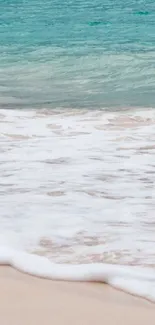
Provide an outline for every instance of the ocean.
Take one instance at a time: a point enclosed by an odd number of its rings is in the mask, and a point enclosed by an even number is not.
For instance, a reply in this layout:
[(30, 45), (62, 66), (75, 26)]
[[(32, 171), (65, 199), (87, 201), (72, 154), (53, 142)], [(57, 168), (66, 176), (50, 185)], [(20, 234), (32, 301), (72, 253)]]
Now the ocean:
[(155, 55), (154, 51), (155, 35), (155, 3), (151, 0), (127, 1), (118, 0), (94, 1), (88, 0), (84, 2), (80, 0), (64, 1), (57, 0), (53, 1), (49, 0), (0, 0), (0, 85), (1, 99), (0, 106), (8, 108), (55, 108), (59, 107), (70, 108), (107, 108), (144, 107), (154, 107), (155, 103), (154, 93), (155, 85)]
[(155, 181), (155, 73), (155, 4), (151, 1), (104, 1), (80, 1), (1, 0), (0, 5), (0, 264), (8, 264), (30, 274), (61, 280), (102, 281), (155, 302), (155, 223), (154, 219), (155, 201), (154, 185)]

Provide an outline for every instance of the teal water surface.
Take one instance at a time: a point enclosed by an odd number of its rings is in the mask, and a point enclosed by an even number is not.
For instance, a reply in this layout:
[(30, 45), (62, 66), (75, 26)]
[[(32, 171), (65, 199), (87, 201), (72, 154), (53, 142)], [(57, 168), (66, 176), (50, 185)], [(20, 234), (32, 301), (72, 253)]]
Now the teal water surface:
[(124, 0), (84, 0), (0, 0), (0, 107), (9, 108), (38, 108), (45, 107), (54, 108), (58, 107), (75, 108), (108, 108), (145, 107), (155, 107), (155, 2), (151, 0), (128, 1)]

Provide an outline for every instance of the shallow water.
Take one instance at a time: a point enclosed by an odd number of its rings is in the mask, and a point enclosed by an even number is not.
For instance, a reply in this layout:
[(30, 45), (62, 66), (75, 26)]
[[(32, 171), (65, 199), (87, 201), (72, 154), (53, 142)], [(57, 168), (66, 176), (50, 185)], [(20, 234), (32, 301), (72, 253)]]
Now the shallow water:
[[(155, 179), (155, 73), (155, 6), (153, 0), (125, 1), (83, 1), (37, 0), (1, 0), (0, 5), (0, 184), (0, 264), (8, 264), (28, 273), (54, 279), (103, 281), (127, 291), (155, 301), (154, 277), (155, 255), (154, 235), (155, 227), (154, 217), (155, 203), (154, 185)], [(51, 264), (56, 263), (78, 264), (73, 266)], [(120, 267), (120, 264), (127, 265), (127, 268)], [(25, 251), (36, 255), (26, 255)], [(40, 258), (45, 255), (49, 260)]]
[(155, 118), (153, 110), (130, 111), (111, 113), (101, 111), (65, 110), (35, 110), (31, 111), (17, 110), (2, 110), (0, 128), (0, 191), (1, 198), (0, 211), (0, 244), (29, 251), (48, 256), (52, 261), (76, 263), (89, 262), (104, 262), (122, 264), (154, 266), (155, 262), (154, 234), (155, 226), (154, 218), (155, 200), (154, 188), (155, 174), (154, 170), (155, 166)]
[(105, 108), (146, 107), (155, 107), (155, 97), (154, 93), (155, 85), (155, 5), (153, 0), (124, 1), (120, 0), (93, 1), (69, 0), (71, 1), (52, 0), (0, 0), (0, 34), (1, 38), (0, 47), (0, 107), (13, 108), (43, 108), (47, 107), (52, 108), (64, 107), (69, 108)]

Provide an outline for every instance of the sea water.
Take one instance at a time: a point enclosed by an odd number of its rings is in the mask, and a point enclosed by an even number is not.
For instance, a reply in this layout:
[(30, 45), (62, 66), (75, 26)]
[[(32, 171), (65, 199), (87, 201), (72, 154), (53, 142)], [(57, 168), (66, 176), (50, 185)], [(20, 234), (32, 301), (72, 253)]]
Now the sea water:
[(31, 274), (56, 279), (88, 281), (102, 281), (127, 291), (155, 301), (155, 241), (154, 237), (155, 225), (154, 219), (155, 201), (154, 183), (155, 179), (155, 97), (154, 93), (155, 85), (155, 4), (150, 1), (114, 1), (85, 1), (56, 1), (26, 0), (20, 1), (2, 0), (0, 4), (0, 248), (0, 264), (7, 264)]
[(155, 5), (153, 0), (124, 1), (120, 0), (89, 0), (85, 1), (79, 0), (0, 0), (0, 90), (1, 94), (0, 105), (7, 108), (43, 107), (55, 108), (59, 107), (72, 108), (123, 108), (132, 106), (147, 107), (154, 107), (155, 100), (154, 96), (155, 82), (155, 54), (154, 50), (155, 38)]

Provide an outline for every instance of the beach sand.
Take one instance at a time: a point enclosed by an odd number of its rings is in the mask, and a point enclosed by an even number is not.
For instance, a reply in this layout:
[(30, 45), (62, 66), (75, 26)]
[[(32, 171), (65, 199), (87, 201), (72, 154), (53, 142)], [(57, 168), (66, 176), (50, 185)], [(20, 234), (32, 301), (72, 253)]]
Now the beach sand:
[(146, 301), (114, 289), (107, 285), (96, 283), (84, 283), (60, 282), (36, 278), (19, 272), (10, 267), (6, 267), (0, 266), (0, 325), (60, 325), (96, 325), (104, 324), (111, 325), (122, 324), (131, 325), (151, 325), (155, 324), (155, 305)]

